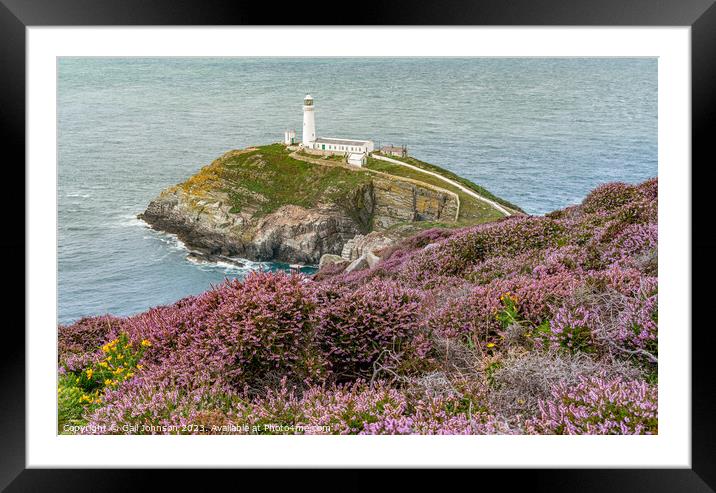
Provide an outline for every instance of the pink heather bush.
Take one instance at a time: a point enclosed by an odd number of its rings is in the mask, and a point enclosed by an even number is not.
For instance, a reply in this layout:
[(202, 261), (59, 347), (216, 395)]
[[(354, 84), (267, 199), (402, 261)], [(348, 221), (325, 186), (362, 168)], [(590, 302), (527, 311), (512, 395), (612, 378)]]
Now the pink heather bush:
[(640, 254), (657, 249), (658, 231), (657, 224), (634, 224), (627, 227), (616, 237), (605, 253), (605, 260), (622, 265), (630, 265), (636, 257)]
[(593, 352), (595, 349), (595, 334), (596, 328), (600, 322), (598, 313), (583, 306), (578, 306), (573, 308), (563, 307), (558, 309), (550, 323), (549, 331), (548, 335), (550, 344), (556, 346), (564, 348), (571, 352), (579, 351), (586, 352)]
[(402, 259), (407, 255), (416, 250), (428, 248), (439, 241), (451, 236), (452, 232), (447, 229), (433, 228), (421, 232), (409, 238), (400, 244), (388, 247), (381, 252), (382, 258), (386, 261), (390, 259), (394, 262)]
[(290, 373), (299, 378), (320, 377), (324, 363), (314, 348), (314, 327), (313, 318), (317, 303), (315, 286), (300, 276), (275, 275), (264, 272), (250, 276), (242, 282), (235, 281), (227, 283), (227, 289), (222, 290), (218, 308), (206, 319), (205, 342), (196, 349), (201, 356), (210, 362), (223, 377), (239, 384), (259, 379), (268, 372)]
[(622, 183), (610, 183), (598, 187), (587, 196), (582, 204), (583, 212), (608, 212), (630, 203), (637, 195), (637, 187)]
[(371, 387), (359, 381), (352, 384), (327, 388), (311, 387), (299, 397), (295, 392), (282, 385), (277, 392), (271, 391), (266, 397), (260, 398), (251, 403), (247, 421), (262, 425), (275, 424), (298, 427), (294, 433), (317, 434), (357, 434), (362, 432), (366, 425), (387, 416), (397, 418), (405, 412), (407, 407), (405, 396), (398, 390), (382, 384)]
[[(286, 379), (282, 379), (275, 389), (269, 388), (263, 395), (254, 397), (241, 393), (227, 393), (203, 389), (187, 392), (172, 388), (151, 390), (136, 386), (132, 387), (132, 392), (118, 394), (118, 399), (111, 401), (112, 405), (97, 410), (89, 419), (94, 428), (119, 429), (151, 423), (160, 423), (165, 426), (180, 427), (177, 433), (272, 434), (354, 434), (362, 432), (366, 424), (379, 420), (384, 415), (399, 418), (406, 409), (405, 396), (397, 390), (383, 384), (371, 387), (360, 381), (351, 384), (334, 386), (310, 386), (302, 392), (288, 385)], [(180, 429), (190, 424), (199, 426), (195, 429)]]
[(489, 256), (513, 256), (530, 251), (556, 245), (563, 228), (555, 221), (546, 217), (513, 216), (493, 223), (488, 223), (458, 231), (446, 239), (438, 243), (438, 247), (425, 250), (410, 258), (404, 277), (423, 283), (435, 274), (453, 276), (465, 274), (478, 263), (483, 261)]
[(569, 387), (561, 384), (552, 388), (552, 399), (539, 402), (540, 415), (536, 418), (526, 421), (527, 432), (539, 434), (658, 434), (657, 405), (657, 389), (642, 381), (625, 381), (619, 378), (613, 379), (606, 379), (602, 377), (582, 377), (579, 384)]
[(501, 307), (500, 296), (509, 291), (514, 285), (508, 281), (502, 281), (483, 286), (477, 286), (467, 295), (449, 301), (429, 315), (428, 322), (432, 330), (441, 337), (458, 337), (476, 344), (486, 344), (492, 340), (501, 326), (495, 315)]
[(503, 421), (476, 408), (472, 409), (472, 401), (464, 396), (459, 394), (450, 396), (439, 396), (423, 395), (420, 399), (410, 403), (408, 411), (398, 415), (383, 413), (374, 421), (365, 425), (360, 434), (393, 434), (406, 435), (413, 434), (430, 435), (511, 434), (517, 432)]
[[(382, 260), (374, 268), (352, 272), (326, 272), (314, 277), (261, 272), (250, 275), (242, 282), (230, 281), (209, 291), (130, 317), (92, 317), (58, 328), (59, 370), (66, 383), (99, 361), (102, 345), (124, 333), (131, 343), (149, 342), (135, 375), (114, 388), (102, 390), (101, 403), (88, 408), (76, 419), (103, 426), (146, 424), (168, 426), (202, 423), (215, 431), (188, 429), (187, 433), (656, 433), (656, 375), (658, 351), (658, 183), (656, 179), (637, 185), (616, 183), (599, 186), (580, 204), (539, 217), (521, 215), (461, 229), (429, 229), (381, 252)], [(502, 368), (547, 368), (530, 362), (580, 361), (579, 365), (563, 363), (547, 380), (547, 369), (528, 378)], [(440, 393), (415, 392), (414, 381), (432, 382), (430, 375), (440, 375)], [(484, 396), (472, 398), (457, 390), (466, 380), (486, 391)], [(559, 376), (574, 367), (591, 369), (569, 378)], [(583, 377), (599, 367), (606, 372), (604, 379)], [(221, 428), (242, 423), (256, 424), (256, 430)], [(534, 378), (545, 384), (536, 391), (526, 384)], [(522, 403), (508, 404), (514, 394)], [(551, 384), (551, 398), (543, 399)]]
[(327, 359), (328, 366), (337, 379), (342, 380), (371, 376), (376, 363), (392, 369), (424, 356), (429, 346), (420, 328), (419, 311), (421, 296), (419, 291), (406, 288), (393, 281), (374, 280), (355, 290), (341, 290), (335, 299), (325, 305), (318, 311), (316, 329), (318, 346)]
[(618, 323), (619, 332), (615, 335), (614, 339), (628, 348), (637, 349), (647, 349), (656, 353), (656, 345), (658, 328), (657, 324), (658, 320), (658, 311), (657, 294), (644, 299), (631, 300), (623, 312), (619, 314)]

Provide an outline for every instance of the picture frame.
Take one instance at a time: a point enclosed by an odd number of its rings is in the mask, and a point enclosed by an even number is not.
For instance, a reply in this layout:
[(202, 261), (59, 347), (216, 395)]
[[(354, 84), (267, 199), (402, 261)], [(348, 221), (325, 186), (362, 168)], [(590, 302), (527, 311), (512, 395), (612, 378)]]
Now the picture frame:
[[(711, 137), (708, 128), (716, 113), (713, 83), (716, 78), (716, 7), (713, 0), (670, 1), (657, 4), (644, 0), (594, 2), (575, 0), (568, 7), (555, 0), (535, 2), (523, 0), (516, 2), (437, 2), (417, 4), (401, 1), (386, 5), (367, 5), (350, 17), (350, 25), (368, 25), (619, 26), (691, 26), (692, 110), (692, 265), (699, 278), (706, 280), (715, 269), (708, 257), (714, 247), (703, 225), (708, 224), (709, 176), (700, 176), (710, 169), (706, 160)], [(0, 0), (0, 63), (3, 89), (0, 93), (0, 107), (7, 163), (24, 162), (26, 109), (25, 29), (32, 26), (191, 25), (262, 25), (267, 18), (275, 25), (304, 18), (276, 17), (274, 5), (228, 2), (110, 1), (88, 4), (80, 0)], [(603, 491), (611, 489), (628, 489), (640, 491), (714, 491), (716, 487), (716, 428), (712, 422), (716, 411), (713, 401), (713, 369), (708, 352), (714, 343), (714, 336), (703, 311), (694, 308), (692, 321), (685, 320), (685, 328), (692, 327), (692, 469), (596, 470), (522, 470), (508, 473), (530, 481), (533, 489), (548, 491)], [(25, 450), (25, 340), (21, 330), (6, 330), (4, 347), (9, 348), (2, 361), (1, 447), (0, 486), (11, 491), (44, 490), (123, 491), (141, 483), (135, 471), (103, 470), (84, 471), (27, 469)], [(29, 263), (24, 236), (7, 235), (2, 241), (2, 250), (14, 259), (21, 257)], [(336, 24), (336, 20), (317, 4), (310, 24)], [(697, 290), (697, 276), (692, 274), (692, 306), (697, 307), (708, 291)], [(23, 204), (24, 187), (14, 186), (7, 193), (7, 201)], [(19, 215), (8, 219), (11, 231), (24, 231), (24, 222)], [(16, 163), (15, 185), (25, 179)], [(9, 306), (20, 307), (19, 299)]]

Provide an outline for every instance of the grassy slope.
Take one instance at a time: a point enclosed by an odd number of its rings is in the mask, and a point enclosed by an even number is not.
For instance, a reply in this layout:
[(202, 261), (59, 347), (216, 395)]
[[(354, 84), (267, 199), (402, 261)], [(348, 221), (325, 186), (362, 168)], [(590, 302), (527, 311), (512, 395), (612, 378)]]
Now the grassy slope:
[(487, 222), (495, 220), (504, 216), (501, 213), (489, 205), (467, 194), (458, 188), (453, 186), (438, 178), (409, 168), (387, 162), (369, 158), (366, 167), (370, 169), (417, 180), (437, 186), (441, 188), (455, 192), (459, 196), (461, 205), (458, 226)]
[(221, 188), (229, 194), (233, 212), (251, 210), (254, 215), (261, 216), (273, 212), (282, 206), (290, 204), (310, 208), (327, 201), (340, 204), (344, 197), (359, 186), (370, 182), (370, 176), (363, 172), (356, 172), (340, 167), (324, 167), (291, 158), (283, 145), (274, 144), (243, 152), (229, 153), (203, 169), (182, 185), (188, 192), (187, 185), (216, 186), (219, 177)]
[(467, 179), (441, 167), (421, 161), (412, 157), (407, 157), (405, 158), (393, 156), (388, 156), (394, 159), (399, 160), (418, 167), (441, 174), (441, 175), (458, 182), (464, 186), (476, 192), (484, 197), (495, 201), (509, 208), (519, 212), (524, 212), (522, 209), (506, 200), (496, 196), (484, 188)]

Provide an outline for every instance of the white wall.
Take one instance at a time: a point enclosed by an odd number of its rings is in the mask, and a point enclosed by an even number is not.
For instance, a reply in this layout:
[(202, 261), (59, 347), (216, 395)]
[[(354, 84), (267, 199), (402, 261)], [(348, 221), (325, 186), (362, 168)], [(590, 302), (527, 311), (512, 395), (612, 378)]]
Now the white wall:
[[(316, 150), (320, 150), (324, 152), (327, 152), (339, 154), (344, 154), (352, 152), (356, 152), (369, 153), (374, 150), (374, 146), (372, 142), (368, 142), (359, 146), (348, 146), (339, 144), (319, 143), (314, 143), (311, 147)], [(322, 147), (324, 144), (326, 147), (324, 150)]]
[(316, 139), (315, 118), (314, 106), (304, 106), (303, 128), (302, 133), (302, 142), (304, 146), (307, 146)]

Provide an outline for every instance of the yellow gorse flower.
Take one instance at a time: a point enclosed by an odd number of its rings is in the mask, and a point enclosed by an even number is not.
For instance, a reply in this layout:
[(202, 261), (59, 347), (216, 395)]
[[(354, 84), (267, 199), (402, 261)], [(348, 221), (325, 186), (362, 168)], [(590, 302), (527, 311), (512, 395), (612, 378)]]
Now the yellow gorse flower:
[(149, 340), (145, 339), (141, 341), (141, 345), (145, 347), (147, 347), (151, 346), (151, 342)]
[(104, 381), (104, 385), (107, 386), (111, 385), (112, 384), (112, 380), (110, 379), (105, 379)]
[(107, 352), (109, 352), (115, 348), (118, 342), (118, 338), (102, 346), (102, 351), (106, 353)]
[(487, 347), (490, 348), (495, 347), (495, 343), (489, 342), (491, 343), (487, 343)]
[(515, 303), (519, 300), (518, 299), (516, 295), (508, 291), (499, 297), (502, 302), (505, 302), (506, 300), (510, 300)]
[(95, 371), (91, 368), (90, 368), (86, 370), (86, 374), (88, 379), (91, 379), (94, 372)]

